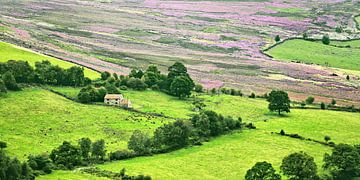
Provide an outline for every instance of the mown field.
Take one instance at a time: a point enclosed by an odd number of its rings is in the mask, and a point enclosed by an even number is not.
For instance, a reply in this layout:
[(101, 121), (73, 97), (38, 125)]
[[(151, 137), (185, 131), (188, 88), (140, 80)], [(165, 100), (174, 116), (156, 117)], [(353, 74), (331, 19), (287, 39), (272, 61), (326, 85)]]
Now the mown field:
[(35, 179), (40, 180), (108, 180), (108, 178), (93, 176), (89, 174), (83, 173), (76, 171), (54, 171), (53, 173), (45, 176), (40, 176)]
[[(23, 48), (7, 43), (3, 42), (2, 42), (0, 40), (0, 62), (5, 62), (9, 60), (21, 60), (28, 61), (30, 65), (34, 66), (36, 62), (46, 60), (50, 61), (52, 64), (57, 65), (63, 68), (69, 68), (73, 66), (77, 66), (75, 64), (64, 61), (51, 57)], [(96, 79), (100, 77), (99, 73), (96, 72), (92, 70), (85, 68), (84, 72), (86, 77), (88, 77), (92, 79)]]
[[(288, 154), (298, 151), (304, 151), (315, 157), (320, 173), (324, 173), (321, 169), (323, 154), (330, 151), (331, 148), (323, 145), (307, 141), (303, 141), (270, 133), (273, 132), (280, 132), (281, 128), (287, 133), (296, 133), (304, 137), (322, 141), (325, 135), (329, 135), (334, 143), (346, 143), (355, 144), (360, 142), (360, 136), (357, 132), (360, 127), (360, 113), (354, 113), (320, 110), (304, 110), (292, 109), (291, 113), (285, 115), (280, 117), (275, 114), (269, 112), (267, 108), (267, 102), (263, 99), (253, 99), (245, 97), (241, 97), (225, 95), (214, 96), (202, 94), (198, 94), (197, 97), (203, 99), (206, 105), (206, 109), (213, 110), (227, 116), (242, 117), (245, 122), (253, 122), (257, 128), (256, 130), (246, 130), (216, 138), (206, 143), (202, 146), (191, 147), (166, 154), (157, 155), (150, 157), (141, 157), (129, 160), (110, 163), (97, 166), (104, 169), (117, 172), (126, 167), (128, 173), (134, 175), (141, 174), (150, 175), (156, 179), (236, 179), (244, 176), (247, 170), (254, 164), (259, 161), (270, 161), (278, 170), (280, 165), (282, 158)], [(173, 117), (181, 117), (192, 112), (190, 101), (182, 101), (177, 99), (173, 99), (164, 93), (152, 91), (129, 91), (123, 91), (125, 97), (131, 97), (135, 107), (139, 107), (139, 110), (156, 111), (164, 111), (164, 109), (175, 110), (176, 113), (163, 113)], [(76, 95), (79, 90), (78, 88), (57, 87), (52, 89), (63, 92), (68, 95)], [(143, 108), (136, 103), (146, 104), (151, 98), (152, 104), (149, 108)], [(66, 176), (71, 176), (70, 172)], [(171, 98), (171, 102), (167, 103)]]
[(24, 159), (30, 154), (35, 154), (48, 153), (54, 148), (58, 146), (64, 141), (70, 141), (76, 143), (77, 140), (83, 137), (88, 137), (94, 140), (105, 139), (108, 151), (127, 148), (127, 142), (132, 133), (136, 129), (140, 129), (151, 133), (157, 127), (168, 121), (167, 119), (159, 118), (132, 113), (118, 108), (93, 105), (85, 105), (73, 102), (51, 92), (37, 88), (30, 88), (17, 92), (11, 92), (0, 98), (0, 134), (1, 140), (8, 143), (8, 150), (11, 155)]
[(275, 59), (289, 62), (292, 61), (299, 61), (303, 63), (310, 63), (339, 68), (345, 69), (356, 70), (360, 70), (360, 60), (358, 57), (360, 56), (360, 52), (358, 48), (360, 40), (356, 40), (349, 42), (336, 42), (333, 44), (351, 45), (347, 48), (342, 48), (333, 46), (326, 45), (316, 42), (302, 40), (298, 39), (293, 39), (280, 44), (269, 50), (266, 53), (274, 57)]

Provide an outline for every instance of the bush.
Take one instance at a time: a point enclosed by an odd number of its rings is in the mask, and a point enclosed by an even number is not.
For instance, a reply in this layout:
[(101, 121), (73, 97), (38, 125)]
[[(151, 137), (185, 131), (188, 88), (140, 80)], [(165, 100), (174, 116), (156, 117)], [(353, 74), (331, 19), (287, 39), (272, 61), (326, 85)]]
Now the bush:
[(313, 104), (313, 103), (315, 99), (314, 97), (310, 96), (306, 99), (306, 104)]
[(326, 45), (329, 45), (330, 43), (330, 39), (328, 35), (324, 35), (322, 39), (322, 43)]
[(320, 108), (324, 110), (325, 108), (326, 110), (326, 106), (325, 103), (321, 102), (320, 107)]
[(132, 158), (136, 156), (135, 153), (132, 152), (127, 150), (118, 150), (114, 152), (110, 152), (109, 155), (110, 162), (111, 161), (116, 160), (120, 160)]
[(284, 130), (281, 130), (280, 133), (281, 135), (285, 135), (286, 134)]
[(128, 149), (133, 150), (136, 154), (141, 155), (146, 155), (151, 153), (152, 142), (150, 136), (147, 134), (142, 133), (140, 130), (135, 130), (130, 138), (129, 142), (128, 143)]
[(7, 89), (10, 90), (17, 91), (22, 89), (18, 86), (18, 85), (12, 73), (10, 72), (5, 72), (7, 73), (3, 74), (2, 79)]
[(31, 155), (28, 157), (28, 163), (31, 168), (32, 169), (37, 171), (38, 173), (36, 174), (50, 174), (52, 172), (53, 166), (52, 162), (47, 154), (41, 154), (43, 155), (39, 155), (35, 156)]
[(248, 97), (251, 98), (255, 98), (256, 97), (255, 93), (250, 93), (252, 94)]
[(196, 93), (197, 92), (199, 93), (203, 92), (203, 86), (200, 84), (196, 84), (194, 89)]
[(136, 90), (145, 90), (147, 87), (147, 85), (140, 79), (132, 77), (132, 78), (129, 79), (127, 83), (127, 85), (128, 87), (133, 89)]

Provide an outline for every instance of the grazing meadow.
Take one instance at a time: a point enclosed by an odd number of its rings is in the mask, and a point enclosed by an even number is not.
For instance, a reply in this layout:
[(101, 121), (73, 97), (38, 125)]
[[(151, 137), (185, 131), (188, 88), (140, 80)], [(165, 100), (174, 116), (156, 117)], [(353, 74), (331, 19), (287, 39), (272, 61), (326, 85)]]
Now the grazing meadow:
[(331, 46), (316, 42), (294, 39), (296, 40), (290, 40), (283, 43), (270, 49), (266, 53), (272, 56), (276, 59), (285, 61), (290, 62), (298, 62), (315, 64), (332, 67), (354, 70), (360, 70), (360, 61), (358, 57), (360, 56), (360, 52), (358, 49), (358, 47), (360, 40), (351, 41), (350, 43), (346, 43), (342, 42), (341, 44), (345, 44), (351, 46), (348, 48), (344, 48)]
[[(6, 62), (9, 60), (21, 60), (29, 62), (30, 65), (35, 66), (35, 62), (46, 60), (50, 61), (53, 65), (57, 65), (63, 68), (69, 68), (73, 66), (77, 66), (78, 65), (72, 63), (61, 60), (41, 54), (37, 52), (32, 51), (28, 49), (22, 48), (18, 46), (3, 42), (0, 41), (0, 62)], [(92, 79), (96, 79), (100, 77), (100, 74), (97, 72), (87, 68), (85, 68), (84, 72), (85, 76), (90, 78)]]

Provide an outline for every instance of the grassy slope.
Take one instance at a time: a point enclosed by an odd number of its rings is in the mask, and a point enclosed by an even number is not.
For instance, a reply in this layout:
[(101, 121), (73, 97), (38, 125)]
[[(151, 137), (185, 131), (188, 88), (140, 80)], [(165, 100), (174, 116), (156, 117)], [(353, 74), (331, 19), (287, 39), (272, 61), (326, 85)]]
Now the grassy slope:
[(323, 65), (327, 62), (332, 67), (354, 70), (360, 70), (360, 60), (358, 57), (360, 56), (360, 52), (358, 49), (348, 48), (339, 48), (331, 46), (324, 45), (320, 43), (296, 39), (297, 40), (290, 40), (283, 43), (267, 51), (267, 54), (271, 55), (276, 59), (287, 61), (299, 61), (307, 63), (313, 63)]
[[(199, 97), (204, 99), (208, 109), (212, 109), (222, 114), (236, 117), (241, 116), (247, 122), (252, 121), (257, 126), (257, 130), (246, 130), (242, 132), (216, 138), (202, 146), (189, 148), (170, 153), (148, 157), (143, 157), (100, 165), (101, 168), (118, 172), (124, 166), (130, 174), (147, 174), (157, 179), (184, 178), (200, 179), (204, 177), (211, 179), (219, 178), (234, 179), (238, 177), (243, 177), (246, 172), (255, 162), (265, 160), (271, 162), (278, 169), (282, 158), (289, 153), (302, 150), (314, 156), (320, 168), (324, 152), (331, 150), (325, 146), (309, 142), (271, 134), (271, 132), (279, 132), (282, 128), (288, 133), (295, 133), (321, 141), (325, 135), (329, 135), (335, 143), (359, 143), (360, 135), (355, 133), (360, 127), (360, 114), (355, 113), (315, 110), (294, 110), (288, 115), (281, 117), (268, 113), (266, 100), (260, 99), (254, 99), (224, 95), (217, 96), (201, 95)], [(157, 121), (156, 126), (145, 120), (139, 122), (124, 121), (125, 118), (133, 115), (127, 112), (110, 107), (77, 104), (49, 92), (37, 89), (27, 89), (22, 92), (10, 92), (6, 98), (0, 99), (0, 105), (5, 108), (0, 109), (0, 125), (5, 128), (0, 129), (1, 139), (9, 142), (9, 151), (14, 155), (20, 156), (26, 153), (41, 153), (51, 149), (66, 139), (74, 141), (82, 137), (89, 137), (95, 139), (106, 138), (110, 151), (120, 147), (125, 148), (127, 139), (133, 129), (151, 130), (162, 123)], [(178, 100), (159, 92), (149, 91), (124, 91), (125, 96), (133, 99), (134, 106), (142, 106), (142, 104), (153, 103), (147, 106), (143, 106), (143, 110), (154, 111), (162, 111), (168, 108), (170, 115), (181, 117), (188, 112), (191, 106), (189, 102)], [(49, 178), (65, 177), (69, 179), (88, 179), (87, 175), (78, 173), (57, 171), (56, 173), (49, 176)], [(78, 88), (54, 87), (53, 88), (71, 96), (75, 96), (79, 90)], [(16, 131), (12, 131), (16, 126)]]
[(281, 162), (282, 158), (290, 153), (301, 150), (306, 152), (315, 157), (316, 162), (320, 167), (323, 153), (331, 150), (327, 147), (309, 142), (305, 142), (276, 135), (272, 135), (261, 130), (246, 130), (243, 132), (230, 135), (222, 136), (200, 146), (181, 150), (166, 154), (158, 155), (150, 157), (142, 157), (129, 160), (99, 165), (100, 168), (117, 172), (124, 167), (132, 174), (149, 174), (155, 179), (238, 179), (245, 176), (246, 171), (258, 161), (267, 161), (271, 163), (278, 169)]
[[(161, 113), (167, 116), (179, 118), (189, 118), (194, 112), (191, 111), (193, 106), (192, 106), (190, 101), (184, 101), (172, 96), (166, 94), (161, 92), (153, 91), (149, 90), (145, 91), (139, 91), (128, 90), (124, 91), (121, 91), (124, 95), (125, 98), (130, 99), (135, 109), (140, 110), (144, 112), (150, 112)], [(49, 87), (55, 90), (68, 96), (76, 98), (81, 88), (63, 87)]]
[[(21, 48), (17, 46), (8, 43), (2, 42), (0, 40), (0, 62), (5, 62), (9, 60), (21, 60), (28, 61), (33, 67), (35, 64), (35, 62), (45, 60), (49, 60), (52, 64), (57, 65), (64, 68), (68, 68), (74, 66), (75, 66), (75, 64), (68, 62), (60, 60), (34, 52), (24, 48)], [(91, 78), (91, 79), (95, 79), (100, 77), (98, 73), (92, 70), (85, 68), (85, 76)]]
[(263, 99), (253, 99), (229, 96), (208, 96), (206, 95), (202, 96), (207, 102), (207, 108), (215, 110), (218, 112), (234, 116), (243, 116), (245, 121), (253, 121), (257, 127), (257, 130), (246, 130), (243, 132), (219, 137), (199, 147), (193, 147), (166, 154), (158, 155), (150, 157), (142, 157), (129, 160), (100, 165), (101, 168), (118, 172), (124, 166), (130, 173), (139, 174), (148, 174), (157, 179), (203, 179), (201, 178), (212, 179), (218, 178), (227, 179), (236, 179), (236, 177), (243, 177), (246, 172), (255, 162), (265, 160), (271, 162), (278, 169), (282, 158), (288, 154), (297, 151), (304, 151), (315, 157), (318, 166), (321, 167), (322, 159), (324, 153), (331, 149), (322, 145), (309, 142), (271, 134), (271, 132), (279, 132), (282, 128), (288, 133), (297, 133), (303, 136), (319, 140), (322, 140), (325, 135), (329, 135), (335, 143), (350, 143), (354, 144), (360, 142), (360, 135), (356, 133), (360, 126), (360, 114), (356, 113), (339, 112), (319, 110), (294, 110), (288, 115), (281, 117), (268, 113), (266, 103)]
[(116, 108), (110, 107), (91, 105), (85, 105), (73, 102), (50, 92), (36, 88), (32, 88), (17, 92), (10, 92), (5, 97), (0, 97), (0, 140), (8, 142), (8, 150), (11, 155), (15, 155), (22, 159), (29, 153), (36, 154), (48, 152), (60, 144), (65, 140), (75, 141), (83, 137), (88, 137), (94, 140), (102, 138), (106, 140), (109, 152), (121, 148), (126, 148), (126, 143), (133, 130), (138, 129), (151, 132), (155, 128), (161, 125), (164, 119), (158, 118), (146, 117)]
[(44, 176), (37, 177), (36, 179), (39, 180), (108, 180), (108, 178), (102, 178), (79, 172), (69, 171), (54, 171), (52, 174)]

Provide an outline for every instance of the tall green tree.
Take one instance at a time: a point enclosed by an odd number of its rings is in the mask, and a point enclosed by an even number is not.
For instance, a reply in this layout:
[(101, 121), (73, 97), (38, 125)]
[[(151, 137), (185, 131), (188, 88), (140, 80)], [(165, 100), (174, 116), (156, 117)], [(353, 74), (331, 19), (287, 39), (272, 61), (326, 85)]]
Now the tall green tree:
[(318, 175), (317, 174), (317, 167), (315, 161), (314, 163), (314, 158), (303, 152), (297, 152), (289, 155), (285, 157), (282, 161), (280, 168), (284, 175), (288, 176), (291, 180), (315, 180), (319, 179)]
[(1, 77), (0, 79), (0, 95), (8, 92), (7, 91), (5, 84), (2, 79)]
[(324, 164), (323, 166), (325, 170), (329, 170), (335, 179), (338, 180), (352, 179), (352, 178), (360, 176), (360, 146), (354, 146), (346, 144), (339, 144), (334, 147), (331, 154), (326, 153), (324, 157)]
[(98, 160), (104, 160), (106, 153), (105, 142), (102, 138), (101, 140), (95, 141), (92, 145), (92, 157)]
[(248, 170), (245, 176), (245, 180), (280, 180), (281, 178), (282, 177), (278, 174), (277, 174), (275, 170), (270, 163), (263, 161), (265, 162), (257, 162), (252, 168)]
[(72, 169), (76, 166), (80, 165), (81, 163), (81, 153), (79, 148), (71, 144), (70, 142), (64, 141), (62, 145), (61, 145), (57, 148), (52, 150), (51, 155), (50, 153), (50, 158), (53, 162), (55, 164), (61, 167), (65, 167), (68, 169)]
[(277, 111), (280, 116), (281, 112), (290, 112), (290, 100), (287, 93), (283, 91), (279, 91), (273, 90), (269, 95), (267, 100), (269, 103), (268, 107), (270, 111)]
[(170, 86), (170, 90), (171, 94), (175, 95), (176, 96), (180, 98), (178, 99), (184, 98), (182, 97), (187, 97), (191, 95), (191, 91), (194, 87), (194, 85), (191, 79), (190, 79), (186, 76), (177, 76), (172, 82)]
[(89, 138), (82, 138), (78, 140), (78, 143), (80, 147), (80, 151), (83, 159), (87, 160), (88, 158), (89, 160), (89, 154), (90, 156), (92, 142), (91, 141)]
[(146, 155), (151, 153), (151, 149), (152, 143), (150, 136), (147, 134), (143, 133), (139, 130), (135, 130), (130, 138), (129, 142), (128, 143), (128, 149), (132, 150), (138, 154), (141, 155)]
[(9, 70), (7, 73), (6, 71), (6, 73), (2, 75), (2, 79), (7, 89), (10, 90), (16, 91), (20, 90), (20, 88), (17, 83), (13, 75)]

